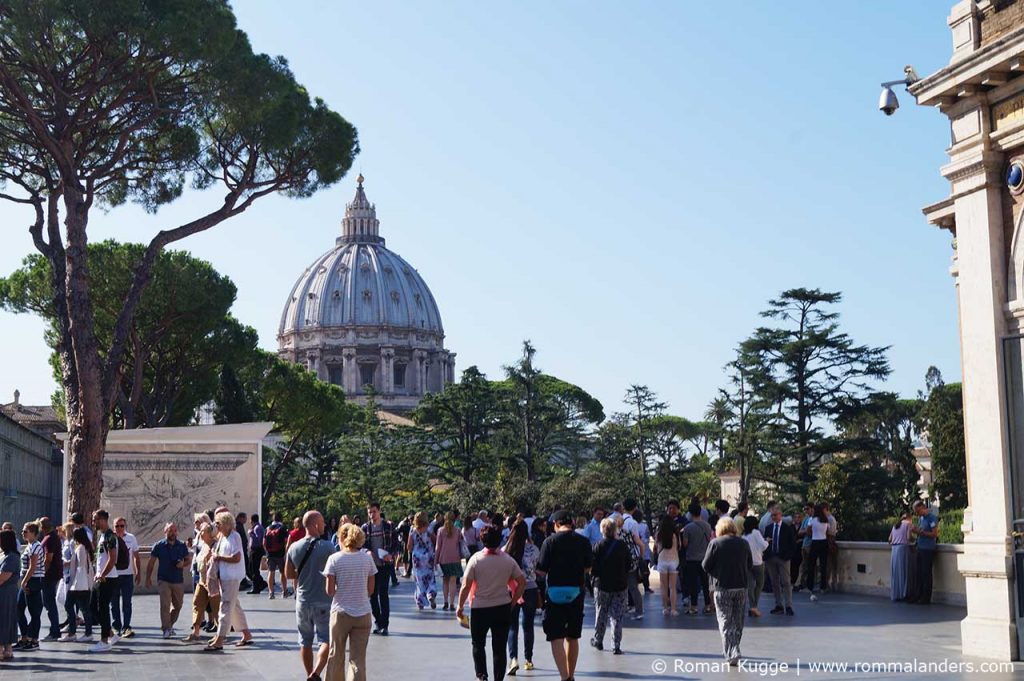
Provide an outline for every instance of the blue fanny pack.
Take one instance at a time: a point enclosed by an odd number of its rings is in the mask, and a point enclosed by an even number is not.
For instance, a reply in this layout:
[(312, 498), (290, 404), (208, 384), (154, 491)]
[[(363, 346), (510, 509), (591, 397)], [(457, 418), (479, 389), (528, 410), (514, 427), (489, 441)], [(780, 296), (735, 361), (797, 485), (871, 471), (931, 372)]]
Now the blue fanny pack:
[(581, 591), (579, 586), (549, 586), (546, 591), (550, 601), (556, 604), (568, 604), (574, 601), (579, 595)]

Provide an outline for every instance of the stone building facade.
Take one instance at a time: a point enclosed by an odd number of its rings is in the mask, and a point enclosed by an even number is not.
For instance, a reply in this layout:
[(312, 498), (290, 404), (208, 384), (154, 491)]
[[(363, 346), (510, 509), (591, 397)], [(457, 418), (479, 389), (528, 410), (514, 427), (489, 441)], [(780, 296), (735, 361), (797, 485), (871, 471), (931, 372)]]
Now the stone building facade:
[(367, 200), (360, 174), (354, 199), (346, 207), (341, 233), (334, 248), (322, 255), (305, 270), (293, 287), (282, 314), (278, 337), (280, 357), (306, 366), (322, 380), (334, 383), (359, 402), (364, 402), (371, 391), (382, 410), (404, 412), (413, 409), (426, 393), (440, 391), (454, 380), (455, 355), (444, 347), (445, 336), (439, 309), (428, 286), (416, 270), (399, 255), (385, 247), (385, 239), (380, 236), (376, 207)]
[(967, 614), (961, 625), (964, 654), (1018, 660), (1024, 645), (1024, 377), (1024, 76), (1024, 0), (963, 0), (954, 5), (947, 20), (952, 34), (952, 56), (948, 65), (909, 86), (918, 104), (936, 108), (950, 120), (949, 162), (940, 170), (949, 183), (949, 196), (923, 210), (929, 222), (950, 232), (953, 238), (952, 274), (956, 289), (960, 325), (968, 499), (964, 517), (964, 548), (957, 565), (966, 582)]
[(50, 439), (22, 425), (0, 411), (0, 521), (11, 521), (17, 528), (23, 523), (45, 515), (54, 518), (61, 518), (62, 476), (62, 454)]

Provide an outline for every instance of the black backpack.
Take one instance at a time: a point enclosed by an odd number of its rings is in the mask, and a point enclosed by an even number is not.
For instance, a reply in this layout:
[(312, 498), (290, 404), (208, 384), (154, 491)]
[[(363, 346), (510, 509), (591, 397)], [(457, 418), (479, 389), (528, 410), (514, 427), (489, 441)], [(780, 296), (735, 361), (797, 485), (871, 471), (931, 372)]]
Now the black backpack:
[(115, 563), (115, 567), (117, 571), (127, 570), (130, 565), (130, 552), (124, 540), (119, 536), (115, 535), (117, 542), (117, 558)]

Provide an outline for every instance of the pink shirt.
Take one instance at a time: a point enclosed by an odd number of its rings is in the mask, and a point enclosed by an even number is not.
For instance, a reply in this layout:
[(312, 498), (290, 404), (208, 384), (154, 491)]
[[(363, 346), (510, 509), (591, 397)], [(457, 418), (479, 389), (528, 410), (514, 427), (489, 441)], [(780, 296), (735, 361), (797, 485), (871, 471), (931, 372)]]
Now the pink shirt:
[(442, 525), (437, 529), (436, 558), (436, 562), (441, 565), (461, 562), (461, 554), (459, 549), (461, 534), (455, 527), (449, 537)]
[(473, 593), (472, 608), (485, 608), (511, 604), (511, 594), (509, 590), (509, 582), (523, 575), (521, 568), (513, 558), (502, 552), (492, 553), (486, 550), (474, 554), (468, 562), (464, 580), (473, 584)]

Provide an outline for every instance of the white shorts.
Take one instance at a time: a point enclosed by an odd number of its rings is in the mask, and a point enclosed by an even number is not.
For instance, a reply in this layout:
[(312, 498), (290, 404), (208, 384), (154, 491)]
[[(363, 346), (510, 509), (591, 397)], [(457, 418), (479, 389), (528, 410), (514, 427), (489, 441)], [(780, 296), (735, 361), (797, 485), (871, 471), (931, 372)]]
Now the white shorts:
[(679, 568), (679, 561), (671, 561), (665, 560), (663, 561), (659, 561), (657, 565), (657, 570), (661, 573), (677, 573)]

